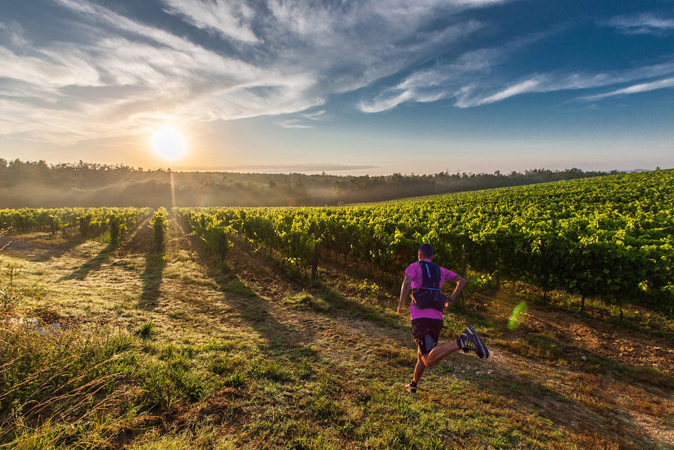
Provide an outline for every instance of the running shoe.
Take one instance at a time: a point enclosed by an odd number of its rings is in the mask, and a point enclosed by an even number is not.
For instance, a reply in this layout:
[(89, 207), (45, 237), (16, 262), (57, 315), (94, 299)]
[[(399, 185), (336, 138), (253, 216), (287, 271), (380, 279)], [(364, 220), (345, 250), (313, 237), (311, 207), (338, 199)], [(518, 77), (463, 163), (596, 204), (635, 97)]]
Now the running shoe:
[(411, 382), (406, 384), (405, 387), (408, 392), (412, 394), (416, 394), (417, 390), (417, 384), (412, 384), (414, 383), (413, 381)]
[(461, 349), (465, 352), (472, 350), (476, 352), (481, 359), (485, 359), (489, 357), (489, 352), (487, 348), (481, 340), (474, 328), (469, 325), (464, 330), (461, 335), (460, 339), (461, 343)]

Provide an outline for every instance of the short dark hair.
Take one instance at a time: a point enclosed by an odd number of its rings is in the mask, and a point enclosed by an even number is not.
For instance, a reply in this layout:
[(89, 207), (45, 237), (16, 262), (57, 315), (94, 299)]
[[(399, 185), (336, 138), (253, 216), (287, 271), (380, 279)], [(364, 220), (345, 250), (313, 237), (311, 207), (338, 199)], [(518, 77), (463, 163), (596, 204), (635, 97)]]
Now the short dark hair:
[(432, 258), (433, 256), (433, 249), (431, 245), (427, 243), (423, 243), (419, 248), (419, 253), (421, 253), (422, 257), (427, 258)]

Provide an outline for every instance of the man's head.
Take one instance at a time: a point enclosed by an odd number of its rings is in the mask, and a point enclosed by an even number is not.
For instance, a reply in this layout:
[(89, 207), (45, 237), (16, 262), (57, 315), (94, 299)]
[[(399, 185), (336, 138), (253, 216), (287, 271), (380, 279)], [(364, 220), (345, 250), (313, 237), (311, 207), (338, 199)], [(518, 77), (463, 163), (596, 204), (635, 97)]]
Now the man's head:
[(433, 256), (433, 249), (431, 245), (426, 243), (422, 244), (419, 248), (419, 258), (420, 260), (425, 259), (431, 260)]

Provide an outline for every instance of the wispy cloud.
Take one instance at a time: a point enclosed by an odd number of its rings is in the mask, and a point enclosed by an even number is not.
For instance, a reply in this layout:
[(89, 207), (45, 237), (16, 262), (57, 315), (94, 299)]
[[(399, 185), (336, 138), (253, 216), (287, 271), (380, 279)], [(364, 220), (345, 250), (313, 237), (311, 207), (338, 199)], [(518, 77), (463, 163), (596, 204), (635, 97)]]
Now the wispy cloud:
[(299, 119), (290, 119), (283, 121), (277, 122), (280, 127), (291, 129), (306, 129), (313, 128), (313, 126), (312, 125), (308, 125), (304, 123)]
[(317, 121), (322, 121), (326, 119), (326, 111), (324, 110), (320, 110), (313, 112), (309, 112), (302, 114), (303, 117), (310, 120)]
[[(497, 102), (518, 95), (529, 93), (539, 93), (584, 90), (632, 82), (674, 73), (674, 60), (666, 63), (627, 70), (593, 74), (587, 73), (579, 73), (563, 74), (557, 73), (535, 74), (523, 80), (519, 81), (492, 94), (483, 95), (467, 95), (459, 96), (456, 105), (463, 108), (483, 105)], [(598, 99), (618, 94), (605, 94), (589, 97), (581, 97), (581, 99)], [(658, 85), (659, 81), (642, 85)]]
[[(60, 142), (146, 132), (162, 121), (206, 121), (297, 113), (323, 105), (331, 95), (353, 91), (431, 58), (482, 27), (478, 21), (458, 18), (457, 14), (506, 0), (425, 0), (411, 3), (403, 0), (367, 0), (346, 3), (224, 0), (163, 0), (165, 19), (177, 18), (194, 28), (188, 33), (183, 26), (179, 34), (166, 26), (157, 26), (170, 20), (146, 21), (88, 0), (38, 0), (59, 6), (61, 13), (55, 15), (47, 38), (35, 39), (36, 30), (0, 22), (0, 79), (0, 135), (29, 134)], [(320, 112), (310, 112), (299, 118), (281, 122), (286, 127), (310, 127), (305, 121), (316, 122), (325, 118)]]
[[(465, 42), (490, 25), (469, 13), (471, 9), (488, 7), (508, 0), (363, 0), (355, 2), (290, 2), (282, 0), (159, 0), (163, 6), (154, 20), (136, 17), (107, 3), (88, 0), (34, 0), (47, 3), (55, 11), (54, 26), (44, 33), (5, 18), (0, 21), (0, 135), (21, 135), (44, 141), (67, 142), (147, 132), (164, 121), (199, 122), (277, 115), (279, 127), (302, 129), (317, 127), (329, 118), (324, 105), (331, 96), (394, 80), (355, 105), (364, 113), (379, 113), (405, 103), (421, 103), (449, 99), (458, 109), (486, 105), (529, 93), (599, 89), (613, 86), (611, 93), (588, 92), (585, 100), (666, 88), (674, 73), (674, 61), (630, 69), (594, 73), (586, 71), (535, 71), (520, 74), (503, 68), (520, 52), (557, 31), (533, 34), (498, 45), (473, 49)], [(604, 24), (630, 33), (674, 30), (674, 20), (646, 14), (616, 17)]]
[(385, 111), (407, 102), (432, 102), (447, 98), (457, 98), (456, 107), (477, 106), (471, 98), (477, 92), (493, 86), (497, 81), (493, 78), (494, 70), (510, 58), (515, 53), (548, 36), (555, 31), (546, 33), (538, 33), (511, 41), (499, 46), (472, 50), (464, 53), (453, 61), (414, 71), (396, 86), (386, 89), (372, 100), (359, 102), (357, 106), (362, 112), (373, 113)]
[(314, 128), (313, 122), (322, 122), (327, 120), (326, 110), (319, 110), (317, 111), (300, 113), (294, 114), (295, 117), (275, 122), (280, 126), (284, 128), (295, 129), (307, 129)]
[(226, 38), (230, 38), (248, 43), (259, 43), (260, 39), (256, 36), (251, 27), (251, 22), (254, 17), (254, 10), (242, 1), (224, 0), (207, 1), (197, 0), (164, 0), (167, 12), (185, 17), (187, 21), (197, 27), (215, 32)]
[(641, 93), (659, 89), (670, 88), (674, 88), (674, 77), (646, 83), (637, 84), (629, 87), (616, 90), (606, 93), (590, 96), (582, 97), (582, 99), (592, 101), (602, 99), (608, 97), (622, 95)]
[(631, 16), (618, 16), (608, 21), (604, 22), (604, 25), (616, 28), (622, 32), (628, 34), (661, 34), (670, 32), (674, 30), (674, 19), (657, 16), (653, 14), (642, 14)]
[[(547, 36), (547, 34), (540, 34), (523, 39), (513, 41), (502, 46), (475, 50), (463, 54), (454, 61), (415, 71), (394, 87), (386, 88), (372, 99), (359, 102), (357, 106), (362, 112), (377, 113), (391, 109), (403, 103), (414, 102), (420, 103), (436, 101), (442, 99), (454, 99), (454, 105), (459, 108), (470, 108), (494, 103), (524, 94), (595, 89), (613, 85), (641, 81), (674, 74), (674, 60), (658, 64), (600, 73), (554, 71), (545, 73), (531, 73), (512, 80), (502, 74), (501, 66), (509, 60), (515, 52)], [(652, 88), (667, 87), (665, 82), (650, 82), (638, 85)], [(598, 99), (618, 94), (612, 93), (583, 98)]]

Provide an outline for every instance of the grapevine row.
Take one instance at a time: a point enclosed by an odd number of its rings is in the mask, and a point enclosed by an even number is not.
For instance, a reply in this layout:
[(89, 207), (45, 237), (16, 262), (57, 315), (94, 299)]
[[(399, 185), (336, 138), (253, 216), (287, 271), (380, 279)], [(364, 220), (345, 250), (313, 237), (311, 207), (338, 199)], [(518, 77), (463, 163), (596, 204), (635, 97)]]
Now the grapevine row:
[(11, 234), (34, 232), (38, 231), (56, 233), (72, 234), (78, 231), (82, 237), (88, 238), (97, 236), (109, 230), (111, 242), (116, 244), (129, 231), (135, 229), (141, 221), (145, 219), (149, 213), (149, 208), (60, 208), (58, 209), (22, 209), (18, 210), (6, 209), (0, 210), (0, 229), (6, 230)]

